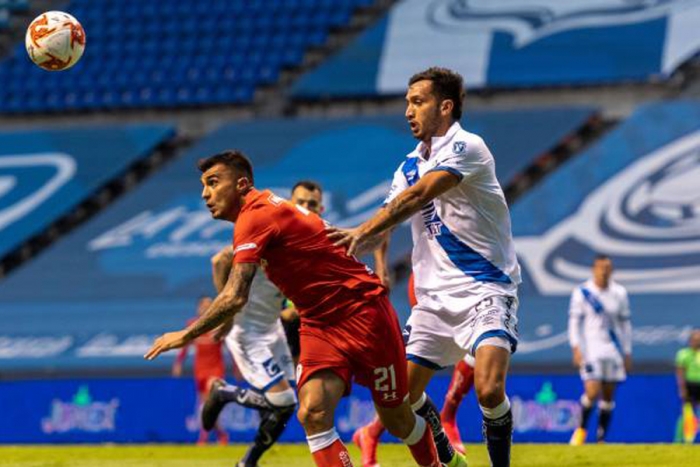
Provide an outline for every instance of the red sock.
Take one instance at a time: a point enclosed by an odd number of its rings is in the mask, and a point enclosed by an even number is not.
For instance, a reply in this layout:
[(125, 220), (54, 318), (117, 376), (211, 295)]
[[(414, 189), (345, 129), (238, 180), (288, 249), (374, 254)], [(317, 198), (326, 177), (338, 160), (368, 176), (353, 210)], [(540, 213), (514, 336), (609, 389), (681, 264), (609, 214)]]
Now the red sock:
[(322, 449), (312, 453), (315, 462), (318, 467), (352, 467), (352, 463), (348, 452), (346, 448), (340, 440), (336, 439), (332, 444)]
[(461, 360), (455, 367), (450, 385), (447, 392), (441, 414), (441, 421), (454, 424), (457, 410), (464, 396), (470, 391), (473, 386), (474, 378), (474, 372), (473, 368)]
[[(424, 467), (439, 467), (442, 465), (439, 459), (433, 438), (431, 429), (428, 427), (426, 422), (421, 417), (416, 417), (417, 425), (416, 430), (421, 429), (421, 424), (423, 432), (418, 441), (413, 444), (407, 444), (411, 441), (409, 439), (403, 440), (408, 446), (413, 457), (419, 466)], [(408, 437), (412, 437), (413, 433)]]
[(378, 416), (375, 416), (373, 420), (366, 426), (366, 433), (371, 437), (375, 439), (379, 438), (385, 430), (385, 428)]

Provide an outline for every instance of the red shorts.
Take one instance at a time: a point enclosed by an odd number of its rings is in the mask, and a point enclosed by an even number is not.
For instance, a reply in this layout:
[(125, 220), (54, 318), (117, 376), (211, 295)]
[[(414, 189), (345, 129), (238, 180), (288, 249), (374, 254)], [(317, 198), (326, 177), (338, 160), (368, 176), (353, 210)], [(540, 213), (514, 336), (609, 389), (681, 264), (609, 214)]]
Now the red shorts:
[(383, 295), (369, 302), (346, 319), (324, 327), (302, 326), (300, 330), (301, 352), (297, 377), (299, 389), (315, 373), (321, 370), (331, 370), (345, 382), (347, 396), (350, 391), (352, 381), (369, 388), (375, 404), (384, 407), (398, 407), (408, 395), (406, 354), (399, 323), (395, 312), (387, 297)]

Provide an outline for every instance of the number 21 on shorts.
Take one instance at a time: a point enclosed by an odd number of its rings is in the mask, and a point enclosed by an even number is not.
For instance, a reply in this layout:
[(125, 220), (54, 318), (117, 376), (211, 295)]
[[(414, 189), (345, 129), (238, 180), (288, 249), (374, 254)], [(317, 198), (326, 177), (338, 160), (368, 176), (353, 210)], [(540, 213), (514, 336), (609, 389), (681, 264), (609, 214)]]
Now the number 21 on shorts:
[(375, 368), (373, 372), (375, 376), (374, 383), (374, 387), (375, 391), (383, 393), (381, 398), (385, 401), (395, 400), (397, 398), (396, 389), (396, 377), (393, 364), (387, 367), (381, 367)]

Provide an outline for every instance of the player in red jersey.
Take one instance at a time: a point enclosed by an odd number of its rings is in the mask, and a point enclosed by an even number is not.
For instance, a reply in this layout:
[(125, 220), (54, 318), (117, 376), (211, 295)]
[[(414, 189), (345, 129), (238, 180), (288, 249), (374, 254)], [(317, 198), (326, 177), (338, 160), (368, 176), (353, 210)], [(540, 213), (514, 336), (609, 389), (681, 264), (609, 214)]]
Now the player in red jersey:
[[(193, 342), (195, 351), (194, 356), (194, 376), (200, 407), (207, 398), (213, 382), (225, 376), (225, 365), (222, 353), (222, 341), (215, 339), (211, 332), (198, 337)], [(179, 378), (182, 374), (182, 366), (187, 356), (190, 345), (185, 345), (178, 354), (172, 368), (172, 375)], [(203, 296), (199, 299), (197, 311), (198, 316), (202, 316), (212, 302), (211, 297)], [(224, 445), (228, 443), (228, 433), (217, 424), (215, 428), (218, 442)], [(208, 437), (208, 432), (200, 427), (198, 444), (205, 444)], [(191, 326), (197, 319), (190, 319), (187, 324)]]
[(296, 305), (301, 317), (301, 350), (298, 382), (300, 403), (297, 415), (306, 432), (308, 443), (316, 465), (324, 467), (347, 467), (353, 464), (334, 427), (334, 411), (340, 399), (349, 393), (352, 381), (369, 387), (377, 410), (387, 429), (406, 443), (419, 466), (440, 467), (431, 432), (422, 418), (416, 416), (409, 406), (404, 348), (398, 320), (379, 279), (363, 264), (346, 254), (345, 248), (336, 246), (326, 237), (325, 224), (320, 217), (267, 191), (258, 191), (253, 186), (253, 170), (249, 160), (240, 151), (227, 151), (199, 161), (203, 186), (202, 196), (214, 218), (235, 222), (233, 268), (225, 286), (202, 317), (186, 329), (159, 337), (144, 358), (151, 359), (168, 350), (181, 347), (197, 337), (228, 322), (246, 303), (253, 278), (262, 263), (269, 278)]
[[(456, 412), (462, 400), (470, 391), (473, 386), (474, 378), (474, 359), (468, 355), (455, 366), (455, 367), (440, 415), (441, 421), (445, 432), (450, 442), (456, 450), (464, 455), (465, 451), (456, 422)], [(376, 416), (371, 422), (357, 429), (354, 433), (352, 439), (361, 452), (363, 467), (379, 467), (377, 460), (377, 448), (379, 440), (385, 429), (380, 419)], [(407, 288), (410, 308), (413, 308), (417, 303), (414, 287), (414, 278), (413, 273), (409, 277)]]

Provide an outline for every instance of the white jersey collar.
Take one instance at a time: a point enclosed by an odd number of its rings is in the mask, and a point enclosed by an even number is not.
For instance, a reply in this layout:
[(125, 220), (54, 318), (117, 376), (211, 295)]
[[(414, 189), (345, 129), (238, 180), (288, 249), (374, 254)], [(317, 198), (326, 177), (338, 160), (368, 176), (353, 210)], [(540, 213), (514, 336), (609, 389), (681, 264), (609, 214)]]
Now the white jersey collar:
[[(455, 121), (448, 130), (445, 135), (433, 137), (431, 139), (431, 148), (430, 155), (431, 157), (438, 153), (444, 146), (450, 142), (456, 133), (462, 129), (461, 124), (457, 121)], [(423, 157), (427, 152), (427, 145), (423, 142), (419, 142), (416, 149), (423, 160), (428, 160)]]

